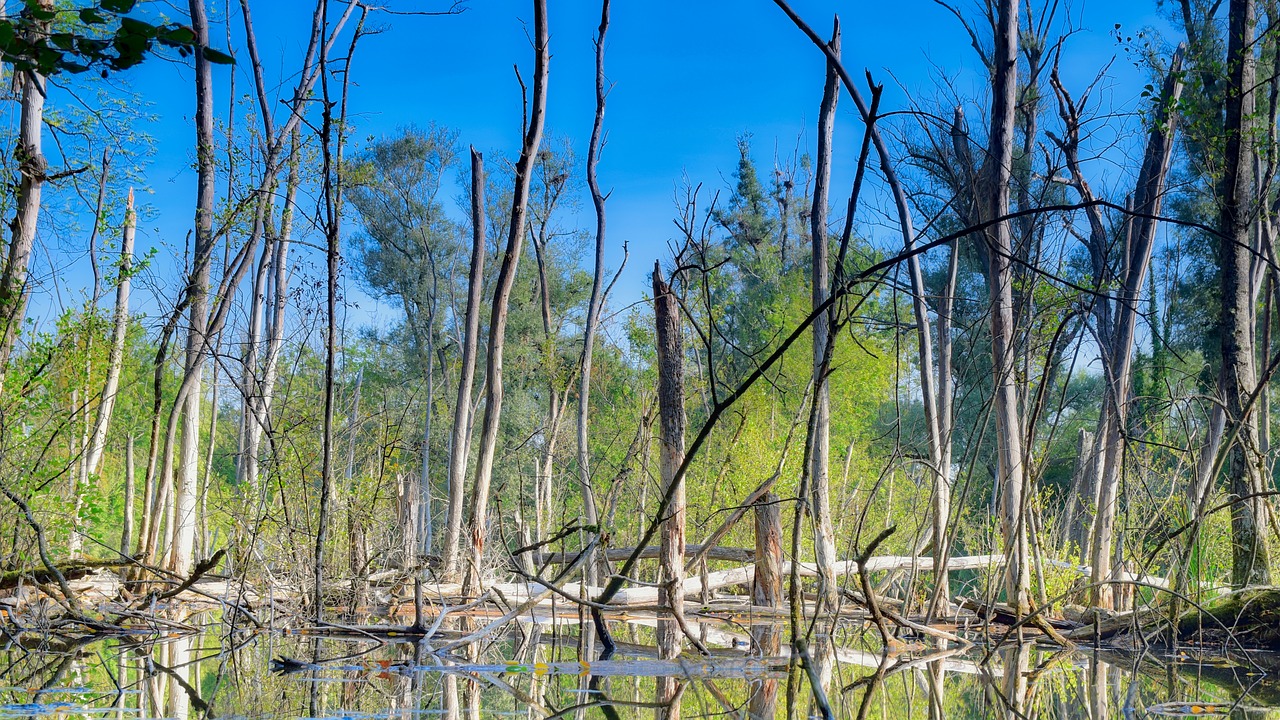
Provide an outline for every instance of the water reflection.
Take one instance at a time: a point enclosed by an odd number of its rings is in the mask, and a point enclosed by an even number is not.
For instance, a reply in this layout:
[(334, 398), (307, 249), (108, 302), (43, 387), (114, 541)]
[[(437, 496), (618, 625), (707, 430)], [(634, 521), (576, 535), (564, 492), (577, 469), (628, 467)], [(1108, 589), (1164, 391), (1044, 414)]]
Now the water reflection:
[[(670, 661), (657, 651), (656, 622), (617, 623), (618, 652), (608, 660), (590, 660), (598, 653), (572, 624), (521, 623), (500, 637), (445, 656), (425, 644), (327, 638), (268, 632), (234, 632), (216, 623), (200, 635), (71, 640), (27, 635), (9, 636), (0, 653), (0, 718), (90, 717), (199, 719), (229, 716), (264, 718), (444, 718), (454, 720), (489, 718), (747, 718), (761, 720), (815, 716), (819, 711), (807, 673), (789, 664), (783, 630), (777, 627), (691, 626), (713, 651), (711, 659), (688, 654)], [(871, 637), (849, 628), (814, 637), (809, 653), (835, 717), (853, 719), (928, 718), (1096, 720), (1179, 716), (1280, 717), (1280, 679), (1251, 667), (1217, 663), (1196, 664), (1156, 654), (1057, 653), (1030, 645), (1004, 647), (983, 662), (985, 653), (974, 648), (918, 648), (907, 654), (881, 655)], [(449, 630), (462, 633), (465, 620)]]

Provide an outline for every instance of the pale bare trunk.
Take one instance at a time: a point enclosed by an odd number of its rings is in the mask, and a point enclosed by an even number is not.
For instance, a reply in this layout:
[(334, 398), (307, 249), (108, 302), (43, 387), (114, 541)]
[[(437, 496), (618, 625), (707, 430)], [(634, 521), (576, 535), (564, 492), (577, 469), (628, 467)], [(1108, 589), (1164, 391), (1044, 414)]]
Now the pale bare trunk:
[[(821, 609), (834, 612), (838, 601), (838, 584), (834, 568), (837, 561), (831, 505), (829, 472), (830, 456), (830, 391), (827, 376), (829, 366), (830, 312), (823, 312), (814, 320), (812, 342), (812, 364), (815, 410), (810, 456), (811, 494), (809, 499), (813, 513), (815, 554), (819, 575), (819, 596)], [(828, 60), (823, 94), (818, 119), (818, 141), (813, 198), (810, 212), (812, 306), (815, 310), (825, 303), (830, 292), (828, 214), (832, 148), (836, 109), (840, 90), (838, 77), (833, 62)], [(840, 27), (837, 19), (829, 46), (837, 58), (840, 53)]]
[[(201, 401), (201, 377), (207, 352), (206, 339), (208, 324), (210, 261), (214, 239), (212, 229), (214, 206), (213, 82), (210, 62), (198, 47), (195, 53), (196, 98), (197, 188), (194, 243), (189, 290), (191, 297), (183, 383), (190, 386), (184, 404), (174, 412), (182, 411), (182, 429), (177, 478), (174, 493), (174, 522), (171, 527), (172, 543), (168, 564), (170, 571), (186, 576), (192, 564), (195, 546), (197, 501), (199, 481), (199, 448)], [(200, 48), (209, 45), (209, 30), (204, 0), (189, 0), (193, 31)]]
[(472, 398), (479, 333), (479, 318), (486, 247), (485, 178), (482, 155), (471, 147), (471, 193), (472, 245), (465, 316), (465, 331), (462, 347), (461, 367), (453, 420), (448, 468), (448, 495), (443, 577), (447, 580), (454, 580), (458, 574), (466, 470), (468, 461), (472, 426)]
[(274, 244), (272, 263), (272, 303), (268, 324), (268, 338), (261, 383), (249, 399), (252, 411), (244, 451), (241, 458), (242, 479), (257, 495), (261, 458), (261, 439), (268, 426), (275, 386), (279, 375), (279, 362), (285, 334), (284, 320), (288, 297), (288, 256), (294, 217), (293, 209), (299, 183), (299, 132), (295, 128), (284, 206), (281, 213), (279, 235)]
[(940, 611), (948, 605), (950, 600), (949, 574), (946, 569), (950, 551), (950, 534), (948, 525), (951, 509), (953, 448), (952, 442), (953, 422), (953, 364), (952, 319), (958, 279), (959, 247), (954, 241), (950, 248), (947, 281), (938, 318), (938, 369), (936, 425), (938, 431), (937, 466), (934, 470), (935, 479), (933, 517), (933, 555), (936, 579), (936, 585), (933, 597), (933, 610)]
[(135, 522), (135, 506), (136, 498), (134, 437), (131, 433), (127, 440), (125, 448), (125, 490), (120, 550), (121, 556), (129, 556), (132, 551), (132, 535)]
[[(19, 166), (19, 177), (15, 202), (17, 209), (11, 225), (12, 235), (0, 277), (0, 387), (7, 372), (10, 357), (24, 318), (29, 290), (27, 286), (28, 267), (33, 250), (40, 210), (42, 191), (46, 180), (47, 162), (42, 150), (42, 134), (47, 80), (35, 71), (21, 71), (18, 75), (21, 92), (21, 104), (18, 141), (15, 153)], [(49, 21), (38, 21), (32, 33), (39, 36), (48, 32)], [(40, 10), (50, 10), (54, 6), (52, 0), (37, 0)]]
[[(275, 242), (266, 242), (263, 247), (254, 278), (249, 309), (249, 326), (246, 331), (241, 361), (241, 373), (240, 386), (242, 394), (241, 418), (236, 459), (237, 484), (247, 485), (250, 469), (256, 477), (256, 463), (248, 459), (257, 450), (251, 437), (259, 425), (260, 365), (262, 358), (263, 327), (265, 321), (268, 287), (271, 282), (271, 266), (274, 260)], [(272, 211), (269, 206), (265, 213), (270, 216)], [(267, 202), (264, 197), (259, 202)]]
[[(993, 409), (996, 419), (999, 485), (1002, 491), (1002, 528), (1007, 559), (1005, 582), (1007, 601), (1019, 615), (1030, 610), (1030, 557), (1026, 516), (1027, 482), (1016, 372), (1012, 261), (1013, 253), (1009, 223), (1001, 220), (985, 233), (989, 263), (990, 318), (994, 385)], [(993, 60), (994, 81), (987, 165), (988, 218), (993, 220), (1008, 215), (1017, 90), (1018, 26), (1018, 5), (1016, 0), (1000, 0), (998, 5)]]
[(430, 555), (432, 544), (432, 498), (430, 482), (431, 440), (432, 432), (435, 388), (434, 381), (435, 355), (435, 320), (437, 309), (437, 287), (434, 261), (432, 265), (433, 285), (431, 303), (428, 315), (428, 325), (426, 351), (427, 376), (420, 472), (418, 482), (412, 497), (413, 533), (405, 532), (406, 568), (416, 564), (419, 551), (423, 556)]
[(466, 587), (474, 593), (480, 587), (483, 568), (483, 555), (488, 527), (488, 505), (503, 397), (502, 367), (509, 298), (513, 287), (526, 227), (529, 188), (544, 128), (549, 55), (545, 0), (534, 0), (534, 37), (536, 56), (531, 111), (520, 158), (516, 166), (516, 178), (512, 204), (511, 221), (507, 244), (497, 281), (491, 315), (486, 374), (488, 389), (481, 433), (478, 463), (468, 522), (472, 542), (470, 564), (466, 571)]
[(1103, 349), (1108, 388), (1104, 402), (1104, 421), (1099, 430), (1103, 443), (1097, 497), (1095, 531), (1092, 538), (1091, 557), (1094, 604), (1105, 609), (1113, 607), (1114, 586), (1109, 582), (1114, 579), (1112, 561), (1120, 475), (1124, 455), (1123, 430), (1126, 425), (1132, 374), (1132, 361), (1141, 292), (1145, 282), (1155, 244), (1157, 223), (1154, 217), (1160, 214), (1165, 181), (1171, 159), (1177, 115), (1168, 111), (1176, 105), (1182, 92), (1180, 50), (1172, 64), (1161, 96), (1156, 100), (1153, 124), (1135, 193), (1134, 206), (1139, 218), (1129, 222), (1138, 224), (1125, 258), (1125, 274), (1116, 312), (1110, 347)]
[(113, 321), (112, 343), (109, 351), (106, 381), (87, 452), (86, 465), (89, 476), (100, 472), (109, 428), (119, 387), (129, 317), (128, 310), (131, 285), (132, 259), (136, 226), (136, 218), (133, 205), (133, 193), (130, 189), (127, 202), (118, 275), (117, 291)]

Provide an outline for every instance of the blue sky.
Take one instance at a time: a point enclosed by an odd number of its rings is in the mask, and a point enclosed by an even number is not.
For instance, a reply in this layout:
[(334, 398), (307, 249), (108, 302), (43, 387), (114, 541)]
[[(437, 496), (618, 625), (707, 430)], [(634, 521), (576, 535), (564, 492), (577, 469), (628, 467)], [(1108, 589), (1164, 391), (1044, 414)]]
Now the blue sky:
[[(666, 244), (673, 234), (673, 192), (683, 174), (713, 190), (726, 187), (736, 161), (735, 137), (753, 132), (756, 159), (766, 171), (772, 164), (775, 143), (782, 153), (810, 147), (822, 83), (823, 58), (770, 0), (615, 1), (607, 48), (607, 72), (612, 85), (606, 122), (608, 141), (599, 170), (602, 186), (612, 188), (608, 263), (616, 268), (624, 239), (630, 243), (631, 259), (617, 290), (614, 306), (640, 298), (652, 260), (669, 256)], [(399, 126), (435, 122), (458, 130), (461, 143), (515, 155), (519, 146), (520, 93), (512, 65), (530, 74), (531, 52), (524, 22), (532, 19), (530, 2), (472, 0), (462, 14), (444, 17), (371, 15), (369, 24), (384, 31), (363, 39), (355, 55), (351, 109), (356, 147), (368, 137), (393, 133)], [(794, 0), (793, 7), (820, 32), (829, 32), (833, 13), (842, 15), (845, 63), (857, 77), (865, 67), (887, 86), (882, 110), (903, 109), (909, 94), (924, 97), (934, 92), (939, 74), (954, 76), (961, 87), (983, 82), (969, 38), (953, 15), (931, 0), (858, 1)], [(139, 252), (164, 241), (180, 247), (192, 220), (194, 194), (192, 70), (185, 63), (153, 61), (129, 73), (127, 81), (149, 101), (156, 120), (145, 129), (156, 139), (156, 153), (147, 173), (145, 201), (153, 213), (140, 229)], [(594, 104), (593, 36), (600, 16), (598, 2), (550, 0), (551, 63), (548, 132), (570, 137), (584, 159)], [(1154, 0), (1089, 1), (1071, 6), (1072, 26), (1079, 28), (1064, 51), (1064, 77), (1069, 87), (1083, 88), (1112, 57), (1113, 100), (1123, 109), (1134, 109), (1146, 77), (1124, 59), (1124, 49), (1111, 34), (1117, 22), (1126, 34), (1164, 23)], [(308, 0), (255, 1), (254, 18), (269, 85), (286, 95), (306, 41), (313, 4)], [(841, 98), (833, 197), (847, 193), (861, 129), (848, 96)], [(215, 70), (218, 114), (225, 117), (230, 72), (236, 72), (237, 96), (251, 90), (247, 65)], [(447, 4), (438, 0), (384, 0), (394, 10), (439, 10)], [(363, 305), (357, 319), (388, 314), (351, 287), (348, 294)], [(238, 2), (231, 2), (233, 44), (243, 58)], [(580, 226), (593, 227), (589, 201), (583, 198)], [(223, 0), (210, 0), (214, 22), (221, 22)], [(214, 28), (214, 46), (225, 45), (222, 26)], [(171, 251), (164, 250), (156, 265), (173, 264)], [(78, 261), (65, 278), (87, 274)], [(177, 2), (170, 13), (176, 20), (187, 3)]]

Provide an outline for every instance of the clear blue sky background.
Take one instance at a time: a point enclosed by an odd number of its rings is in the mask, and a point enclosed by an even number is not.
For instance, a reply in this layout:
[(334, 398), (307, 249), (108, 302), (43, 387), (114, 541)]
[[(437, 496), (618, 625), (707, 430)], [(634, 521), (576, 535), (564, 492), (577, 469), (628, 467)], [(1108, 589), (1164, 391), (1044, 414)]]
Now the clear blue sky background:
[[(617, 291), (615, 305), (640, 299), (652, 260), (668, 256), (666, 243), (673, 235), (673, 192), (683, 173), (715, 190), (726, 187), (737, 158), (736, 135), (753, 132), (756, 158), (766, 171), (772, 164), (775, 142), (782, 151), (810, 147), (823, 78), (823, 58), (770, 0), (616, 0), (607, 45), (607, 72), (612, 85), (606, 122), (609, 140), (599, 169), (602, 186), (611, 188), (609, 264), (616, 268), (624, 239), (630, 243), (631, 261)], [(353, 65), (351, 109), (356, 147), (368, 137), (393, 133), (398, 126), (435, 122), (459, 130), (461, 143), (514, 155), (518, 151), (521, 100), (512, 65), (531, 73), (531, 51), (524, 22), (531, 21), (531, 3), (511, 0), (472, 0), (464, 13), (445, 17), (414, 17), (372, 13), (368, 23), (385, 31), (362, 40)], [(845, 63), (857, 75), (866, 67), (888, 87), (881, 108), (888, 112), (906, 107), (908, 92), (920, 98), (934, 93), (939, 75), (955, 76), (961, 87), (982, 85), (983, 78), (967, 36), (955, 17), (931, 0), (852, 1), (794, 0), (794, 8), (822, 33), (829, 33), (833, 13), (842, 14)], [(180, 248), (191, 224), (194, 198), (192, 70), (185, 63), (154, 61), (128, 73), (128, 82), (150, 102), (157, 153), (147, 173), (151, 219), (140, 229), (139, 252), (154, 244)], [(1085, 0), (1070, 7), (1071, 25), (1081, 30), (1068, 41), (1064, 55), (1064, 80), (1081, 90), (1112, 57), (1112, 100), (1123, 110), (1136, 108), (1146, 76), (1125, 59), (1125, 48), (1111, 35), (1117, 22), (1127, 35), (1149, 26), (1167, 27), (1154, 0)], [(598, 2), (550, 0), (551, 64), (548, 131), (570, 137), (583, 160), (594, 107), (593, 35), (600, 16)], [(260, 0), (252, 4), (261, 52), (273, 92), (287, 96), (306, 41), (313, 4), (308, 0)], [(861, 128), (848, 96), (841, 98), (834, 198), (846, 194)], [(441, 0), (382, 0), (394, 10), (439, 10), (446, 6)], [(218, 119), (225, 117), (230, 68), (216, 68)], [(353, 319), (385, 316), (391, 309), (376, 306), (351, 286), (349, 295), (363, 306)], [(231, 2), (233, 46), (244, 57), (238, 2)], [(235, 70), (237, 95), (252, 92), (246, 62)], [(174, 274), (171, 250), (164, 250), (156, 268)], [(64, 273), (64, 280), (88, 274), (79, 260)], [(583, 198), (580, 226), (593, 227), (589, 203)], [(185, 2), (174, 2), (168, 14), (185, 20)], [(222, 0), (210, 0), (214, 22), (222, 21)], [(214, 46), (223, 46), (224, 28), (214, 28)], [(967, 13), (975, 14), (978, 5), (961, 0)], [(336, 16), (344, 5), (334, 1), (331, 12)]]

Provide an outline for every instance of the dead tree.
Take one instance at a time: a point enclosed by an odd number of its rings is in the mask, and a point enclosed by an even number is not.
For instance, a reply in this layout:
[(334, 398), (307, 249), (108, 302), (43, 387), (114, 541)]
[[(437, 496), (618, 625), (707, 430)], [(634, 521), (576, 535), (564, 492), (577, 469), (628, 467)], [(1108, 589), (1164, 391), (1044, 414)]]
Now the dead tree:
[(209, 44), (209, 26), (204, 0), (190, 0), (189, 7), (197, 44), (195, 53), (197, 190), (194, 241), (187, 291), (189, 295), (188, 328), (184, 366), (184, 385), (191, 387), (182, 406), (182, 429), (179, 453), (179, 476), (175, 482), (171, 553), (168, 561), (169, 569), (182, 577), (188, 573), (193, 562), (199, 477), (199, 448), (201, 401), (201, 378), (207, 353), (210, 273), (210, 265), (214, 241), (213, 224), (215, 190), (213, 96), (212, 68), (202, 49)]
[(516, 170), (510, 224), (505, 254), (499, 271), (491, 313), (486, 374), (487, 394), (482, 426), (478, 462), (468, 516), (468, 529), (471, 535), (470, 565), (465, 570), (465, 587), (474, 593), (480, 587), (484, 548), (487, 534), (489, 497), (503, 398), (502, 364), (509, 302), (526, 229), (529, 192), (533, 172), (544, 130), (549, 59), (549, 44), (546, 14), (546, 0), (534, 0), (534, 23), (535, 69), (529, 120)]
[[(1132, 360), (1142, 290), (1145, 285), (1155, 244), (1157, 226), (1178, 118), (1175, 109), (1182, 90), (1181, 49), (1175, 55), (1160, 93), (1155, 99), (1151, 127), (1133, 197), (1134, 216), (1125, 220), (1126, 240), (1115, 301), (1105, 296), (1095, 298), (1094, 305), (1106, 389), (1093, 448), (1087, 453), (1092, 462), (1084, 465), (1085, 477), (1093, 475), (1093, 498), (1095, 517), (1089, 545), (1094, 603), (1103, 608), (1113, 607), (1112, 565), (1119, 482), (1124, 454), (1124, 439), (1132, 381)], [(1087, 100), (1087, 93), (1076, 103), (1061, 83), (1056, 65), (1050, 77), (1065, 129), (1062, 138), (1049, 134), (1062, 151), (1075, 190), (1085, 202), (1095, 201), (1095, 195), (1082, 170), (1079, 153), (1082, 108)], [(1111, 241), (1100, 206), (1086, 207), (1090, 230), (1087, 243), (1098, 292), (1110, 284), (1113, 273), (1108, 257), (1112, 254)]]
[(1265, 498), (1257, 496), (1271, 485), (1262, 476), (1257, 415), (1250, 398), (1257, 384), (1256, 360), (1253, 337), (1255, 306), (1250, 279), (1251, 261), (1251, 225), (1254, 212), (1254, 146), (1255, 74), (1254, 43), (1256, 15), (1255, 0), (1231, 0), (1229, 8), (1227, 67), (1229, 79), (1226, 96), (1224, 173), (1220, 190), (1221, 336), (1222, 360), (1219, 387), (1229, 424), (1237, 430), (1227, 450), (1229, 494), (1235, 501), (1232, 510), (1232, 583), (1238, 587), (1270, 584), (1271, 579)]
[[(835, 610), (838, 598), (838, 586), (834, 569), (837, 561), (830, 495), (829, 467), (830, 457), (830, 391), (827, 375), (829, 365), (830, 312), (823, 312), (815, 320), (812, 339), (812, 360), (814, 391), (814, 419), (810, 455), (810, 497), (815, 533), (815, 552), (819, 576), (819, 604), (828, 611)], [(834, 61), (828, 59), (823, 93), (818, 119), (818, 138), (812, 206), (810, 214), (812, 253), (812, 308), (816, 311), (825, 303), (830, 291), (828, 212), (833, 133), (840, 88)], [(836, 19), (829, 47), (837, 58), (840, 53), (840, 26)]]
[[(1027, 514), (1028, 482), (1023, 445), (1023, 431), (1016, 374), (1015, 342), (1016, 336), (1013, 296), (1013, 249), (1009, 221), (999, 221), (985, 232), (985, 255), (989, 269), (991, 346), (994, 381), (993, 409), (996, 421), (998, 466), (997, 478), (1002, 492), (1001, 521), (1007, 559), (1005, 577), (1007, 601), (1019, 614), (1029, 612), (1030, 560)], [(1000, 0), (997, 5), (993, 66), (993, 92), (984, 186), (987, 218), (992, 220), (1008, 215), (1017, 93), (1018, 27), (1018, 3), (1014, 0)]]
[(683, 593), (686, 507), (683, 477), (676, 475), (684, 462), (686, 418), (683, 401), (684, 387), (683, 350), (678, 302), (671, 287), (663, 281), (659, 265), (655, 262), (653, 274), (653, 299), (655, 307), (660, 431), (660, 461), (661, 487), (664, 497), (670, 497), (662, 523), (659, 560), (659, 604), (669, 608), (675, 619), (660, 621), (658, 632), (659, 655), (665, 659), (677, 657), (681, 652), (682, 636)]
[[(42, 191), (47, 178), (47, 161), (42, 150), (42, 136), (47, 79), (34, 70), (18, 71), (15, 80), (21, 91), (21, 103), (18, 140), (15, 152), (19, 170), (15, 201), (17, 210), (11, 224), (12, 235), (0, 274), (0, 387), (6, 373), (17, 335), (24, 319), (28, 295), (27, 277), (40, 212)], [(37, 19), (32, 25), (31, 34), (38, 36), (49, 32), (50, 20)], [(53, 9), (53, 0), (39, 0), (34, 5), (42, 14)], [(30, 15), (32, 8), (22, 10)]]
[(454, 412), (448, 467), (446, 540), (444, 548), (443, 577), (451, 580), (457, 577), (465, 488), (465, 478), (471, 438), (472, 418), (472, 398), (479, 333), (479, 318), (483, 280), (486, 234), (485, 193), (485, 174), (482, 155), (471, 147), (471, 199), (472, 245), (459, 382)]
[(116, 301), (113, 316), (112, 342), (109, 350), (106, 381), (87, 452), (86, 468), (89, 475), (97, 474), (100, 470), (108, 432), (119, 387), (129, 316), (129, 301), (131, 285), (132, 261), (136, 224), (133, 194), (131, 189), (128, 194), (118, 270)]
[[(604, 70), (604, 49), (610, 14), (610, 0), (603, 0), (600, 21), (595, 41), (596, 59), (596, 107), (586, 166), (586, 178), (597, 220), (596, 227), (593, 279), (584, 332), (577, 419), (577, 457), (579, 486), (582, 497), (586, 524), (599, 526), (599, 518), (590, 473), (590, 454), (588, 442), (588, 432), (593, 351), (603, 300), (604, 256), (606, 233), (606, 197), (599, 187), (597, 170), (603, 139), (603, 124), (607, 92)], [(589, 559), (586, 569), (588, 583), (594, 584), (598, 579), (598, 565)]]
[[(334, 479), (334, 435), (336, 352), (338, 345), (337, 302), (341, 257), (340, 239), (345, 187), (345, 169), (344, 154), (352, 57), (362, 33), (368, 8), (360, 5), (360, 16), (343, 63), (342, 78), (338, 100), (332, 100), (328, 82), (330, 47), (326, 46), (322, 52), (319, 67), (323, 102), (321, 132), (323, 215), (326, 244), (326, 308), (327, 330), (325, 337), (324, 393), (321, 458), (321, 487), (314, 552), (314, 582), (313, 609), (317, 624), (323, 620), (324, 566), (330, 507), (334, 501), (337, 489)], [(339, 109), (335, 118), (334, 112), (335, 105)], [(321, 13), (328, 11), (325, 4)]]

